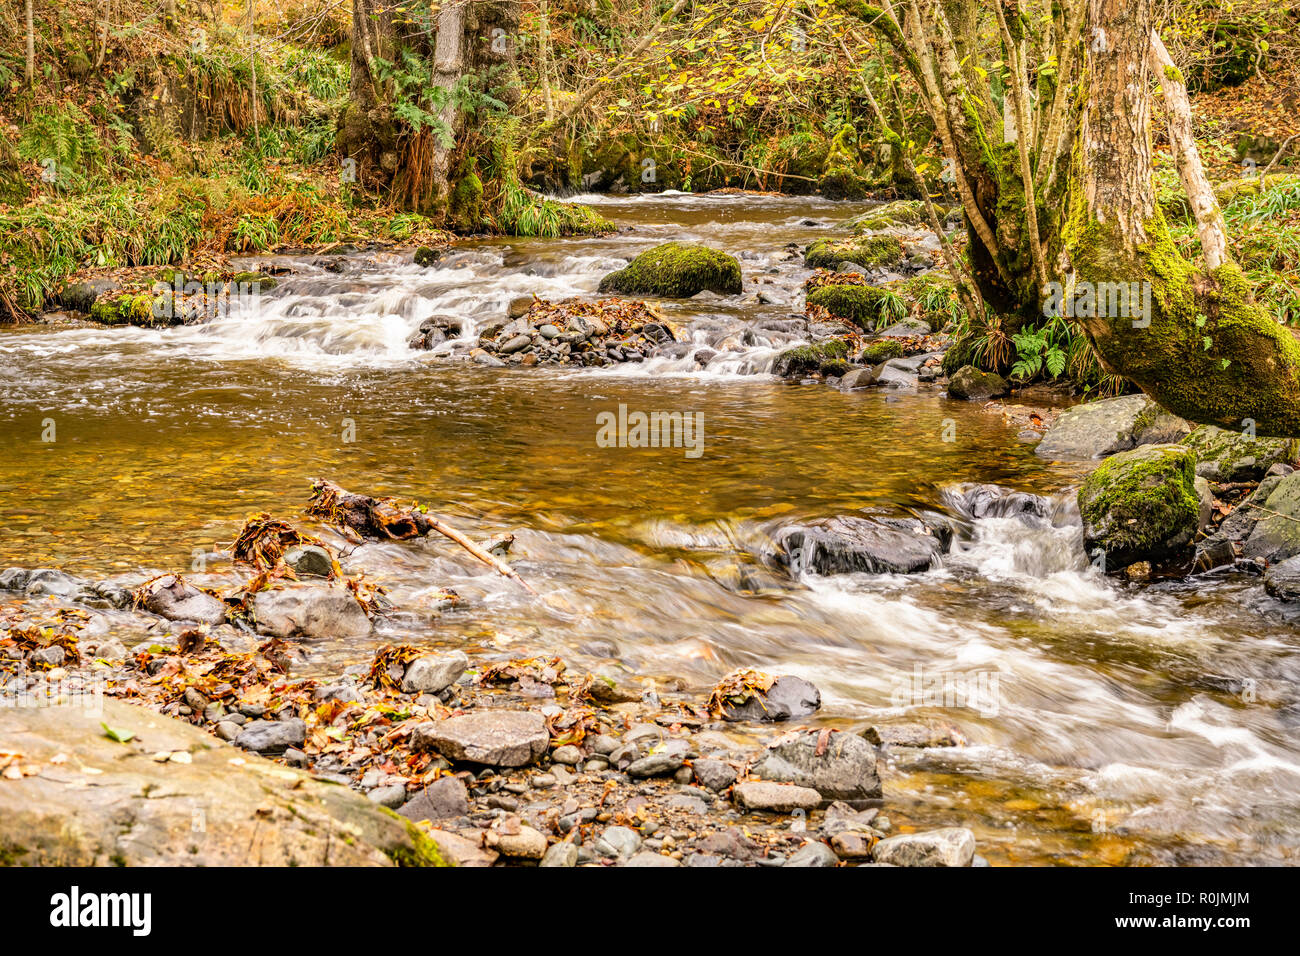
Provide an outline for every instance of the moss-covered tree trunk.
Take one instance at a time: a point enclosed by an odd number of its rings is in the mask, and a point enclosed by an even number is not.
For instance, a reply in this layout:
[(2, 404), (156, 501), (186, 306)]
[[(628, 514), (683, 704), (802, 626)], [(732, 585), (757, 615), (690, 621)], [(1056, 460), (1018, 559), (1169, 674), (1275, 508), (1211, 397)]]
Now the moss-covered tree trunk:
[[(1065, 241), (1067, 289), (1093, 293), (1094, 307), (1079, 318), (1104, 365), (1136, 383), (1162, 406), (1183, 417), (1234, 429), (1253, 426), (1259, 435), (1300, 436), (1300, 343), (1255, 303), (1241, 269), (1230, 260), (1203, 270), (1181, 258), (1155, 201), (1150, 126), (1153, 73), (1153, 0), (1089, 0), (1086, 101), (1075, 157)], [(1141, 298), (1129, 297), (1129, 308), (1101, 308), (1099, 289), (1135, 290)]]
[(379, 76), (377, 59), (391, 59), (395, 45), (393, 26), (388, 6), (378, 0), (352, 0), (352, 34), (349, 97), (339, 119), (337, 147), (341, 159), (356, 164), (346, 166), (347, 174), (368, 188), (385, 189), (389, 187), (397, 170), (399, 128), (392, 113), (391, 94)]

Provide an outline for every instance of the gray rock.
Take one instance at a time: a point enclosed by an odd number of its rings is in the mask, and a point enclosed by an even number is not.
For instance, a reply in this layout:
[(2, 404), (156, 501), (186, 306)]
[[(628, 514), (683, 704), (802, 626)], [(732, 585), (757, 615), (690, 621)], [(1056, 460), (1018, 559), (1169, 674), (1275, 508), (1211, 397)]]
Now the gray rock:
[(796, 810), (815, 810), (821, 805), (822, 799), (818, 791), (801, 786), (763, 781), (747, 781), (734, 785), (733, 799), (738, 807), (745, 810), (781, 813), (790, 813)]
[(905, 834), (887, 838), (876, 845), (873, 856), (877, 862), (906, 867), (963, 867), (971, 865), (975, 853), (976, 843), (973, 833), (967, 828), (950, 827), (925, 832)]
[(772, 556), (775, 563), (793, 571), (810, 570), (822, 575), (853, 572), (886, 573), (914, 573), (929, 569), (939, 555), (946, 551), (951, 537), (949, 529), (929, 526), (916, 519), (872, 518), (848, 515), (822, 519), (777, 530), (774, 537), (781, 550)]
[(478, 711), (418, 725), (412, 733), (412, 749), (424, 751), (433, 750), (452, 760), (504, 767), (523, 766), (541, 757), (548, 748), (550, 737), (541, 714), (519, 711)]
[(469, 658), (462, 652), (456, 651), (451, 654), (416, 658), (408, 664), (403, 678), (402, 689), (403, 693), (424, 693), (437, 694), (454, 684), (462, 676), (469, 665)]
[(377, 787), (367, 794), (367, 798), (376, 804), (395, 810), (403, 806), (407, 799), (407, 790), (404, 785), (394, 784)]
[(972, 401), (983, 401), (1006, 394), (1010, 391), (1007, 382), (1000, 376), (995, 373), (982, 371), (968, 364), (954, 372), (949, 380), (948, 393), (950, 397)]
[(557, 842), (548, 848), (539, 865), (543, 867), (556, 868), (560, 867), (565, 868), (576, 867), (578, 860), (578, 847), (569, 842)]
[(912, 338), (929, 335), (931, 331), (929, 324), (922, 320), (908, 317), (892, 324), (875, 334), (875, 338)]
[(877, 384), (876, 367), (870, 367), (853, 369), (841, 377), (839, 388), (843, 391), (850, 391), (870, 387)]
[(1165, 411), (1144, 395), (1128, 395), (1076, 406), (1061, 414), (1051, 426), (1034, 452), (1040, 457), (1058, 460), (1086, 460), (1099, 458), (1147, 444), (1177, 442), (1189, 433), (1191, 425)]
[(224, 623), (226, 619), (226, 607), (222, 601), (190, 584), (178, 575), (165, 575), (150, 583), (142, 604), (145, 609), (169, 620), (192, 621), (214, 625)]
[(15, 591), (24, 591), (31, 573), (25, 568), (12, 567), (0, 572), (0, 590)]
[(1261, 481), (1272, 466), (1286, 463), (1296, 458), (1296, 441), (1289, 439), (1265, 438), (1252, 438), (1241, 432), (1229, 431), (1212, 426), (1198, 426), (1180, 442), (1193, 449), (1197, 455), (1196, 474), (1215, 482)]
[(234, 741), (238, 736), (242, 729), (240, 725), (228, 720), (224, 720), (217, 723), (215, 730), (217, 736), (226, 741)]
[(726, 762), (720, 760), (705, 758), (694, 760), (692, 765), (696, 778), (701, 785), (714, 792), (724, 791), (734, 783), (737, 777), (737, 771)]
[(236, 746), (260, 753), (283, 753), (288, 747), (301, 747), (305, 741), (305, 723), (300, 719), (294, 718), (286, 721), (270, 720), (256, 720), (244, 726), (234, 741)]
[(1264, 576), (1264, 586), (1268, 594), (1283, 601), (1293, 601), (1300, 600), (1300, 554), (1269, 567)]
[(582, 762), (583, 758), (582, 752), (577, 747), (570, 745), (566, 745), (558, 748), (552, 752), (551, 758), (553, 762), (566, 765), (573, 766)]
[(807, 716), (817, 711), (821, 705), (820, 691), (810, 682), (799, 677), (786, 675), (777, 677), (766, 692), (753, 694), (740, 704), (725, 703), (723, 709), (724, 718), (731, 721), (778, 721)]
[(254, 618), (259, 631), (281, 638), (322, 639), (358, 639), (369, 635), (371, 631), (370, 619), (352, 594), (344, 588), (308, 586), (261, 592), (256, 595), (253, 602)]
[(918, 376), (916, 372), (907, 361), (899, 359), (890, 359), (878, 365), (873, 370), (876, 386), (891, 388), (915, 388), (918, 383)]
[(320, 546), (312, 545), (304, 545), (291, 548), (284, 553), (284, 563), (300, 575), (323, 577), (328, 578), (333, 572), (333, 560), (329, 552)]
[(683, 755), (679, 753), (654, 753), (633, 761), (627, 768), (627, 772), (631, 777), (643, 778), (672, 775), (683, 766)]
[(624, 865), (628, 867), (677, 867), (681, 865), (680, 861), (653, 851), (642, 851), (631, 857)]
[(881, 785), (876, 768), (876, 749), (857, 735), (840, 732), (832, 732), (823, 753), (817, 755), (819, 731), (809, 731), (791, 739), (777, 743), (751, 768), (754, 776), (769, 781), (791, 783), (817, 790), (825, 804), (839, 800), (854, 806), (859, 806), (881, 797)]
[(433, 821), (454, 817), (464, 816), (469, 812), (467, 788), (460, 778), (453, 776), (444, 776), (436, 779), (402, 806), (398, 812), (412, 821), (428, 820)]
[(839, 860), (834, 851), (824, 843), (814, 841), (806, 843), (783, 864), (784, 867), (833, 867), (837, 865)]
[(1282, 562), (1289, 558), (1300, 554), (1300, 471), (1280, 479), (1265, 501), (1262, 510), (1254, 509), (1260, 516), (1252, 528), (1243, 548), (1244, 555), (1249, 558), (1261, 559), (1271, 564)]
[(613, 826), (606, 829), (594, 843), (594, 848), (600, 856), (622, 859), (629, 859), (640, 849), (642, 842), (641, 836), (629, 828), (622, 826)]

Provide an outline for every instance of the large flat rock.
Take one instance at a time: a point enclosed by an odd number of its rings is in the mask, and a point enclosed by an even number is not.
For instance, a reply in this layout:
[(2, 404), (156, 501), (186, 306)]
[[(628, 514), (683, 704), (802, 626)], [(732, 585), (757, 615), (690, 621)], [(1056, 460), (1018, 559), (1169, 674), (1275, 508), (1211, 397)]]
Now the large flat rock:
[[(0, 864), (82, 866), (133, 865), (194, 866), (307, 865), (371, 866), (438, 865), (441, 857), (436, 844), (411, 825), (352, 790), (323, 782), (230, 746), (191, 725), (132, 704), (107, 699), (102, 714), (83, 707), (0, 707), (0, 750), (20, 752), (19, 764), (37, 772), (14, 779), (0, 778)], [(125, 744), (108, 738), (100, 721), (122, 734), (134, 734)]]
[(1092, 460), (1148, 444), (1178, 442), (1190, 432), (1191, 427), (1187, 422), (1168, 413), (1146, 396), (1140, 394), (1117, 397), (1075, 406), (1061, 413), (1034, 451), (1040, 457), (1056, 460)]
[(419, 750), (434, 750), (450, 760), (503, 767), (523, 766), (543, 756), (551, 738), (541, 714), (521, 711), (479, 711), (421, 724), (412, 733), (412, 748)]

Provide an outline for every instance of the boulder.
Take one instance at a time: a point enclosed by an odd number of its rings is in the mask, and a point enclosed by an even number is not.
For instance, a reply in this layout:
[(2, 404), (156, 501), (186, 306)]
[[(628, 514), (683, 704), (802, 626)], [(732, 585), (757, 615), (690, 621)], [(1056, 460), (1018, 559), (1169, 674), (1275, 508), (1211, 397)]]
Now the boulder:
[(314, 545), (304, 545), (291, 548), (285, 552), (283, 559), (285, 564), (300, 576), (311, 576), (328, 578), (333, 572), (333, 559), (329, 552), (322, 547)]
[(913, 573), (928, 570), (951, 543), (950, 529), (930, 526), (915, 518), (873, 518), (854, 516), (837, 516), (781, 529), (773, 536), (780, 549), (773, 557), (776, 563), (794, 571), (810, 570), (822, 575), (855, 572), (882, 573)]
[(169, 620), (188, 621), (212, 625), (224, 623), (226, 619), (226, 606), (221, 600), (188, 583), (179, 575), (164, 575), (147, 584), (141, 605), (147, 610)]
[(821, 700), (819, 689), (810, 682), (801, 678), (787, 675), (776, 678), (766, 692), (752, 694), (739, 704), (735, 704), (728, 700), (723, 707), (723, 717), (730, 721), (779, 721), (808, 716), (820, 708)]
[(1300, 470), (1288, 475), (1278, 482), (1264, 502), (1262, 511), (1254, 508), (1258, 516), (1243, 547), (1244, 557), (1262, 560), (1271, 564), (1281, 562), (1300, 553)]
[(827, 284), (812, 288), (807, 293), (805, 302), (809, 306), (826, 309), (831, 315), (849, 322), (865, 330), (871, 330), (881, 317), (881, 305), (891, 296), (886, 291), (873, 286), (858, 284)]
[(811, 244), (805, 254), (805, 263), (809, 268), (836, 269), (845, 261), (869, 268), (874, 267), (893, 269), (901, 265), (905, 257), (901, 241), (894, 235), (876, 235), (841, 239), (821, 239)]
[(1193, 449), (1197, 456), (1196, 474), (1215, 482), (1240, 482), (1261, 480), (1274, 464), (1291, 462), (1296, 456), (1296, 443), (1293, 439), (1254, 438), (1236, 431), (1228, 431), (1214, 426), (1204, 425), (1196, 428), (1182, 440), (1183, 444)]
[(874, 858), (876, 862), (906, 867), (970, 867), (974, 857), (976, 844), (973, 832), (966, 828), (950, 827), (930, 831), (892, 836), (881, 841), (874, 847)]
[(1078, 505), (1083, 524), (1085, 549), (1090, 557), (1099, 550), (1105, 554), (1105, 571), (1114, 572), (1144, 560), (1157, 567), (1179, 563), (1191, 558), (1191, 544), (1201, 521), (1201, 501), (1195, 485), (1195, 452), (1182, 445), (1166, 444), (1147, 446), (1114, 455), (1104, 462), (1085, 479), (1078, 493)]
[[(0, 782), (0, 861), (33, 866), (144, 866), (443, 865), (439, 845), (410, 825), (348, 788), (317, 781), (304, 773), (234, 749), (192, 725), (109, 697), (100, 712), (78, 707), (0, 708), (0, 739), (40, 773)], [(132, 737), (124, 744), (108, 738), (100, 722)], [(188, 754), (188, 761), (152, 759), (159, 752)], [(52, 758), (70, 754), (77, 759), (52, 762)]]
[(521, 711), (477, 711), (419, 725), (412, 732), (412, 749), (424, 751), (436, 751), (451, 760), (503, 767), (524, 766), (541, 757), (547, 749), (550, 737), (541, 714)]
[(970, 365), (961, 368), (950, 377), (948, 391), (950, 397), (972, 401), (984, 401), (994, 397), (1007, 394), (1009, 387), (1006, 381), (995, 373), (982, 371)]
[(821, 732), (813, 730), (776, 743), (751, 769), (753, 775), (762, 780), (783, 783), (791, 783), (816, 790), (821, 795), (823, 806), (841, 800), (852, 806), (860, 806), (881, 796), (881, 783), (876, 768), (876, 749), (859, 736), (842, 732), (832, 732), (820, 749)]
[(1190, 424), (1166, 412), (1144, 395), (1128, 395), (1075, 406), (1062, 413), (1050, 427), (1034, 452), (1040, 457), (1057, 460), (1087, 460), (1099, 458), (1147, 444), (1178, 442), (1190, 432)]
[(793, 347), (777, 354), (770, 371), (774, 375), (787, 378), (797, 378), (818, 372), (825, 364), (846, 361), (849, 351), (848, 341), (841, 339), (831, 339), (823, 342)]
[(320, 639), (355, 639), (367, 636), (371, 631), (370, 619), (353, 595), (347, 589), (318, 586), (308, 586), (261, 592), (253, 599), (253, 617), (259, 631), (281, 638)]
[(709, 291), (722, 295), (739, 294), (742, 290), (742, 276), (739, 262), (734, 257), (701, 245), (670, 242), (655, 247), (637, 256), (623, 269), (606, 275), (599, 284), (599, 292), (632, 295), (650, 295), (668, 298), (688, 298), (702, 291)]

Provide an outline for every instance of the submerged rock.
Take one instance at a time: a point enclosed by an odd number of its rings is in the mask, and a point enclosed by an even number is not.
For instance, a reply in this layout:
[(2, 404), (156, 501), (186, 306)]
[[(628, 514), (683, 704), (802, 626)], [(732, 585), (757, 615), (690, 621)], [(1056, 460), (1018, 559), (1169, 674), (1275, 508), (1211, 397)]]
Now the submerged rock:
[(754, 776), (766, 781), (794, 784), (816, 790), (821, 796), (824, 805), (840, 800), (852, 806), (860, 806), (881, 796), (881, 784), (876, 768), (876, 749), (861, 737), (843, 732), (831, 732), (822, 746), (821, 732), (814, 730), (777, 743), (751, 768)]
[(793, 571), (810, 570), (822, 575), (857, 572), (882, 573), (915, 573), (929, 569), (938, 557), (946, 551), (951, 541), (951, 529), (930, 526), (915, 518), (874, 518), (854, 516), (837, 516), (781, 529), (774, 537), (781, 550), (774, 557), (776, 562)]
[(659, 245), (637, 256), (623, 269), (607, 275), (600, 281), (599, 292), (635, 295), (650, 295), (668, 298), (689, 298), (704, 290), (727, 296), (742, 292), (742, 276), (739, 262), (734, 257), (701, 245), (671, 242)]
[(1300, 600), (1300, 555), (1287, 559), (1268, 568), (1264, 576), (1264, 584), (1266, 592), (1276, 598), (1287, 602)]
[(1191, 555), (1191, 544), (1201, 522), (1201, 502), (1195, 483), (1195, 452), (1181, 445), (1164, 444), (1143, 447), (1111, 456), (1086, 478), (1078, 493), (1078, 505), (1083, 524), (1085, 549), (1091, 557), (1099, 550), (1105, 554), (1105, 571), (1114, 572), (1144, 560), (1157, 567), (1186, 561)]
[(1062, 413), (1051, 426), (1034, 452), (1040, 457), (1058, 460), (1086, 460), (1100, 458), (1143, 445), (1177, 442), (1189, 433), (1191, 426), (1183, 420), (1166, 412), (1144, 395), (1129, 395), (1075, 406)]

